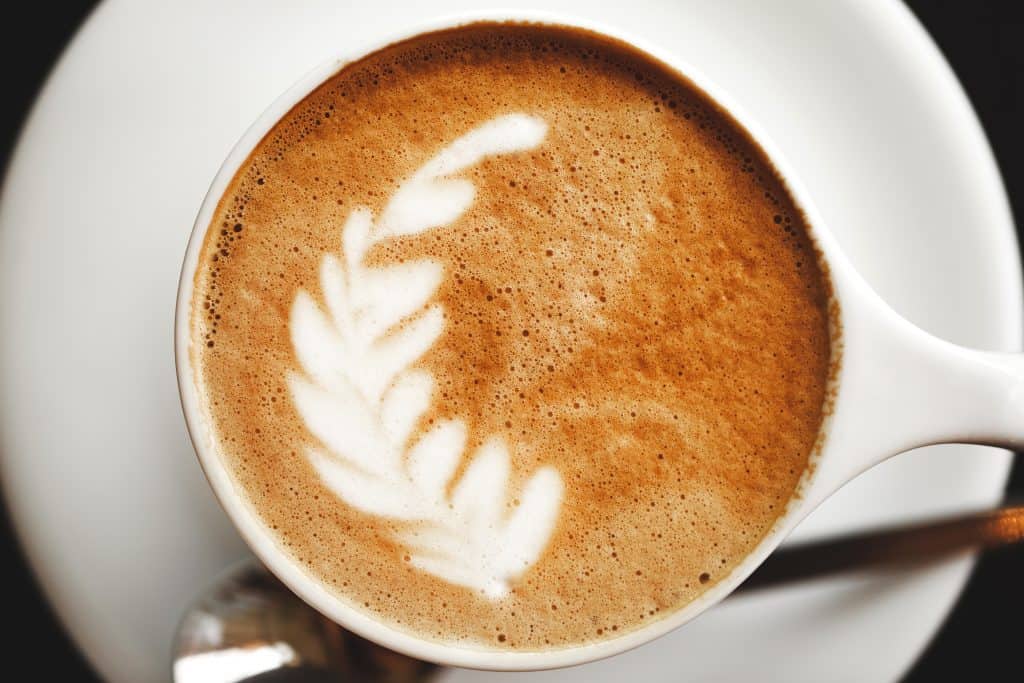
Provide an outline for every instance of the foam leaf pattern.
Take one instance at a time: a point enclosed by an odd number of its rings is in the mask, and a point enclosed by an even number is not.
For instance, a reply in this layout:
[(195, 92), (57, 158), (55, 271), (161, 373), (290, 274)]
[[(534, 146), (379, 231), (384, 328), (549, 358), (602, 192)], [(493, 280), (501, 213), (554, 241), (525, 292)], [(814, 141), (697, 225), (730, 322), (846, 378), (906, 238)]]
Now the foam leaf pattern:
[[(440, 265), (433, 261), (423, 260), (388, 268), (365, 269), (364, 274), (364, 286), (360, 288), (361, 292), (360, 300), (353, 303), (357, 310), (358, 326), (354, 333), (363, 338), (376, 338), (401, 321), (424, 307), (441, 282), (442, 272)], [(400, 286), (406, 289), (404, 296), (396, 297), (395, 292)]]
[(494, 155), (514, 153), (536, 148), (547, 134), (545, 121), (522, 113), (494, 118), (450, 143), (399, 186), (376, 221), (368, 208), (355, 208), (342, 229), (341, 257), (325, 254), (320, 269), (323, 308), (307, 291), (298, 292), (289, 317), (291, 337), (301, 371), (288, 377), (293, 403), (318, 445), (305, 453), (323, 483), (346, 504), (365, 513), (405, 522), (394, 535), (396, 543), (406, 548), (413, 567), (496, 600), (507, 594), (516, 579), (538, 560), (556, 526), (565, 487), (558, 472), (548, 465), (537, 469), (513, 499), (509, 483), (512, 467), (507, 443), (493, 436), (485, 440), (457, 478), (470, 436), (463, 420), (442, 420), (414, 437), (432, 403), (434, 377), (413, 365), (431, 349), (444, 332), (443, 307), (430, 303), (443, 277), (441, 264), (426, 259), (388, 267), (366, 266), (365, 257), (377, 242), (442, 227), (456, 220), (471, 207), (476, 189), (470, 180), (450, 177)]
[(464, 424), (460, 421), (451, 420), (440, 423), (422, 437), (409, 452), (406, 466), (408, 470), (411, 480), (415, 482), (423, 497), (435, 501), (443, 501), (447, 482), (451, 479), (458, 465), (466, 445), (467, 435)]

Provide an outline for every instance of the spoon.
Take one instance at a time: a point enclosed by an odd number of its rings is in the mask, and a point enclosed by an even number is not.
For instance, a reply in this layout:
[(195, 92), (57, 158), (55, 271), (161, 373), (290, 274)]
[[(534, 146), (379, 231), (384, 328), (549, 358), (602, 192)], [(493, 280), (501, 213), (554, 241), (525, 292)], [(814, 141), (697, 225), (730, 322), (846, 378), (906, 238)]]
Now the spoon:
[(172, 650), (172, 678), (175, 683), (339, 683), (414, 683), (427, 680), (437, 667), (378, 646), (341, 628), (305, 604), (254, 559), (248, 559), (228, 568), (190, 605), (178, 627)]
[[(307, 606), (256, 561), (250, 558), (228, 569), (205, 590), (188, 609), (179, 625), (171, 654), (174, 683), (327, 683), (417, 683), (430, 679), (440, 667), (393, 652), (346, 631)], [(1024, 541), (1024, 505), (953, 517), (895, 529), (874, 531), (797, 545), (776, 551), (737, 589), (744, 592), (856, 569), (924, 563), (962, 552), (1008, 546)]]

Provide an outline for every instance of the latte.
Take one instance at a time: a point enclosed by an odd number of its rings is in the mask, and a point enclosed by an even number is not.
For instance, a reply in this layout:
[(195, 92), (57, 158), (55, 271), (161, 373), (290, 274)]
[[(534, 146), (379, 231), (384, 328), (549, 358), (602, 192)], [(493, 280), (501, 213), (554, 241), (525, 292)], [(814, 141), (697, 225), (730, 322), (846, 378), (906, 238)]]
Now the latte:
[(731, 117), (681, 76), (627, 45), (581, 30), (536, 25), (481, 23), (400, 42), (347, 66), (291, 110), (257, 146), (224, 193), (203, 245), (191, 313), (193, 362), (205, 417), (240, 493), (293, 559), (338, 598), (384, 622), (423, 638), (484, 648), (530, 650), (570, 647), (619, 636), (687, 605), (744, 560), (785, 511), (813, 457), (826, 407), (831, 371), (830, 286), (802, 215), (764, 154)]

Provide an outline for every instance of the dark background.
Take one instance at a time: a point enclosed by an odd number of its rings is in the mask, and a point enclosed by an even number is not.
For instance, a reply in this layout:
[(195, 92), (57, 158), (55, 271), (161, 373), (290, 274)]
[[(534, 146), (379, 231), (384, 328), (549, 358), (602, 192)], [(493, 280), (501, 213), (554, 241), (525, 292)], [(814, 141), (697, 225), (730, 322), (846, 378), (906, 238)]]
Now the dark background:
[[(911, 0), (907, 2), (932, 35), (958, 75), (981, 118), (1003, 174), (1015, 215), (1020, 216), (1024, 199), (1024, 24), (1018, 0)], [(934, 641), (906, 678), (907, 683), (942, 680), (1024, 681), (1019, 620), (1024, 613), (1024, 546), (991, 554), (981, 559), (959, 603)], [(0, 109), (0, 161), (4, 166), (32, 101), (67, 41), (95, 4), (95, 0), (65, 0), (32, 10), (28, 2), (4, 9), (4, 28), (0, 30), (0, 61), (7, 96)], [(3, 619), (9, 663), (31, 654), (31, 680), (94, 682), (98, 680), (75, 649), (47, 606), (17, 547), (5, 508), (0, 510), (0, 571), (6, 580)], [(1024, 459), (1018, 458), (1006, 495), (1011, 499), (1024, 499)], [(899, 623), (879, 627), (899, 629)]]

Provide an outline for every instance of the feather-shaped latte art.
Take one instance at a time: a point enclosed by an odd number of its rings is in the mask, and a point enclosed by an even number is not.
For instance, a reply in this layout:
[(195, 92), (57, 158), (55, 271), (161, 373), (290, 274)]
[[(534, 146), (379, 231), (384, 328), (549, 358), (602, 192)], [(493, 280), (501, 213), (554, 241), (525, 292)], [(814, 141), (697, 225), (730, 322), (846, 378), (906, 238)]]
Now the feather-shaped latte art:
[(442, 266), (428, 259), (375, 268), (363, 265), (364, 255), (377, 242), (445, 226), (460, 217), (472, 203), (476, 189), (470, 181), (451, 177), (491, 155), (515, 153), (537, 147), (547, 132), (546, 122), (531, 116), (515, 114), (494, 118), (452, 142), (400, 185), (376, 220), (367, 208), (354, 209), (342, 230), (342, 256), (324, 255), (319, 272), (323, 306), (304, 290), (293, 301), (290, 323), (291, 340), (302, 371), (289, 376), (292, 400), (318, 444), (306, 453), (325, 485), (347, 504), (365, 513), (410, 522), (394, 539), (408, 550), (413, 565), (446, 581), (478, 590), (495, 600), (508, 592), (511, 582), (537, 561), (555, 528), (563, 493), (562, 478), (552, 466), (538, 468), (514, 497), (509, 492), (510, 461), (507, 443), (493, 436), (476, 450), (458, 481), (449, 486), (466, 453), (468, 433), (460, 419), (439, 421), (415, 441), (411, 436), (432, 400), (434, 377), (413, 365), (440, 337), (444, 325), (441, 305), (429, 303), (443, 277)]

